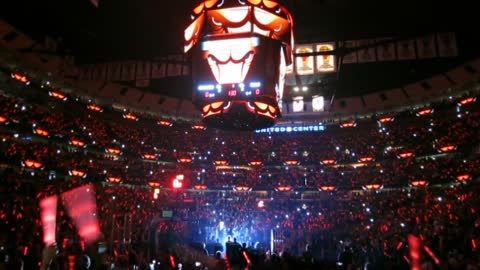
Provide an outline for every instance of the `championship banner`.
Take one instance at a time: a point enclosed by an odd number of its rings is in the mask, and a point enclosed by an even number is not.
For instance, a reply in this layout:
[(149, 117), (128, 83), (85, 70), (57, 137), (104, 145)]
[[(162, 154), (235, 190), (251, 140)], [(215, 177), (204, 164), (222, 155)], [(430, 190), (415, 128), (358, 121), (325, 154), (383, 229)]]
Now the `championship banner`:
[(136, 87), (148, 87), (150, 84), (151, 64), (150, 62), (144, 61), (139, 61), (138, 63), (137, 61), (136, 72)]
[(293, 112), (303, 112), (304, 110), (304, 101), (302, 96), (298, 96), (300, 97), (294, 97), (293, 100), (292, 106)]
[(89, 65), (87, 66), (86, 75), (86, 80), (92, 80), (94, 79), (95, 71), (95, 65)]
[(181, 55), (170, 55), (168, 58), (169, 62), (168, 63), (167, 72), (167, 76), (169, 77), (180, 76), (182, 73), (183, 60), (183, 56)]
[(447, 32), (445, 33), (437, 33), (437, 40), (439, 56), (444, 57), (454, 57), (458, 55), (458, 50), (456, 40), (456, 36), (454, 32)]
[[(323, 55), (320, 55), (316, 57), (316, 72), (322, 73), (327, 72), (332, 72), (336, 71), (336, 57), (332, 54), (327, 54)], [(315, 47), (315, 51), (317, 52), (321, 52), (332, 51), (335, 49), (335, 45), (332, 43), (326, 43), (322, 44), (316, 44)]]
[[(361, 63), (375, 62), (376, 60), (376, 56), (375, 47), (371, 47), (367, 48), (358, 50), (357, 54), (358, 56), (358, 62)], [(375, 42), (372, 40), (358, 40), (357, 43), (357, 47), (368, 46)]]
[(137, 65), (133, 62), (123, 62), (122, 65), (122, 70), (121, 75), (122, 73), (121, 80), (124, 81), (131, 81), (135, 80), (135, 65)]
[(90, 65), (84, 65), (81, 67), (81, 71), (80, 78), (82, 80), (87, 80), (88, 78)]
[(151, 63), (148, 61), (139, 61), (138, 63), (137, 61), (136, 72), (136, 78), (137, 80), (142, 79), (150, 79), (151, 69)]
[(151, 78), (153, 79), (157, 79), (164, 78), (166, 74), (166, 63), (167, 62), (159, 60), (161, 61), (156, 61), (152, 62), (152, 67)]
[(119, 81), (121, 78), (121, 64), (119, 63), (109, 63), (108, 66), (108, 73), (107, 80), (110, 81)]
[(435, 43), (435, 37), (433, 34), (431, 35), (426, 36), (416, 39), (416, 44), (417, 48), (418, 58), (423, 59), (429, 58), (433, 58), (437, 57), (437, 53)]
[[(296, 74), (301, 75), (310, 75), (314, 73), (314, 56), (296, 56), (295, 59), (295, 66)], [(295, 51), (297, 53), (313, 53), (313, 46), (310, 44), (305, 44), (303, 45), (298, 45)]]
[(107, 78), (107, 64), (100, 64), (99, 63), (98, 68), (97, 80), (102, 81), (106, 80)]
[(403, 40), (405, 41), (400, 41), (396, 43), (398, 58), (400, 60), (412, 60), (416, 58), (415, 49), (415, 41), (413, 40)]
[(387, 41), (392, 39), (390, 38), (385, 38), (381, 39), (377, 39), (376, 42), (383, 42), (383, 44), (377, 46), (376, 48), (378, 61), (392, 61), (396, 60), (395, 45), (393, 42), (389, 42)]
[[(357, 51), (356, 50), (343, 56), (342, 63), (347, 64), (353, 63), (357, 63), (358, 61)], [(357, 47), (357, 41), (353, 40), (348, 40), (344, 42), (344, 47), (347, 49), (352, 49), (356, 47)]]
[(187, 64), (184, 64), (182, 70), (182, 74), (183, 76), (187, 76), (191, 75), (191, 66)]

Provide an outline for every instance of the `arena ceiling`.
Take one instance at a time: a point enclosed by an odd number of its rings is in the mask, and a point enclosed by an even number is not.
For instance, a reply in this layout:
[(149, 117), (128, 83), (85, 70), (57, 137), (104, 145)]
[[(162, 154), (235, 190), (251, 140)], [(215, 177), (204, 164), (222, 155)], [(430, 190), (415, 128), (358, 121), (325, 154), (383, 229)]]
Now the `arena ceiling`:
[[(479, 56), (479, 42), (474, 1), (465, 1), (461, 3), (429, 0), (412, 0), (396, 1), (374, 0), (283, 0), (282, 3), (290, 9), (294, 16), (296, 39), (297, 43), (323, 42), (327, 41), (376, 38), (380, 37), (413, 38), (429, 33), (455, 31), (457, 40), (458, 57), (421, 60), (343, 65), (339, 73), (327, 75), (319, 80), (319, 92), (327, 96), (335, 90), (337, 97), (356, 95), (397, 87), (412, 82), (443, 72), (454, 66)], [(59, 53), (73, 53), (78, 64), (114, 61), (149, 59), (183, 52), (183, 30), (189, 22), (190, 11), (200, 0), (100, 0), (97, 8), (87, 0), (19, 0), (0, 3), (0, 16), (14, 26), (38, 40), (42, 40), (46, 34), (60, 41)], [(169, 87), (182, 85), (184, 79), (172, 79), (153, 84), (154, 90), (164, 94), (183, 97), (192, 97), (190, 88)]]

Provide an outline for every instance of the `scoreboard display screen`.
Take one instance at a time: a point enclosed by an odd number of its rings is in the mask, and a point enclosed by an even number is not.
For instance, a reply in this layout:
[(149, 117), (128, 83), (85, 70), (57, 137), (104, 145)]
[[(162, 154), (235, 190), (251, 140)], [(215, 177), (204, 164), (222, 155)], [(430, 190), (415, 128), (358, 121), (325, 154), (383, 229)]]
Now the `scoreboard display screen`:
[(200, 106), (220, 100), (226, 101), (235, 100), (253, 100), (259, 97), (269, 98), (277, 96), (275, 90), (278, 86), (281, 44), (277, 41), (260, 36), (239, 36), (235, 37), (227, 37), (207, 39), (201, 42), (194, 52), (192, 72), (194, 81), (193, 98), (194, 103)]
[(184, 50), (192, 54), (193, 103), (202, 111), (202, 121), (209, 126), (223, 129), (250, 130), (272, 126), (277, 118), (281, 116), (281, 104), (285, 79), (286, 67), (292, 63), (293, 33), (293, 23), (291, 15), (288, 10), (276, 1), (205, 0), (193, 10), (192, 21), (184, 33), (185, 37)]

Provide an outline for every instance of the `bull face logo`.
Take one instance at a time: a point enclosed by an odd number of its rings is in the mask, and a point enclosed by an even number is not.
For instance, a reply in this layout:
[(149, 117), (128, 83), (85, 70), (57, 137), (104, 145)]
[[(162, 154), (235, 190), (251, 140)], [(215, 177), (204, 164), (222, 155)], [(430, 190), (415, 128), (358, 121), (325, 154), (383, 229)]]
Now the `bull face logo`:
[(256, 53), (256, 49), (259, 45), (259, 39), (256, 37), (248, 37), (246, 38), (235, 38), (223, 40), (215, 40), (205, 41), (202, 46), (202, 50), (204, 51), (204, 57), (207, 61), (218, 84), (231, 84), (243, 82), (249, 70)]

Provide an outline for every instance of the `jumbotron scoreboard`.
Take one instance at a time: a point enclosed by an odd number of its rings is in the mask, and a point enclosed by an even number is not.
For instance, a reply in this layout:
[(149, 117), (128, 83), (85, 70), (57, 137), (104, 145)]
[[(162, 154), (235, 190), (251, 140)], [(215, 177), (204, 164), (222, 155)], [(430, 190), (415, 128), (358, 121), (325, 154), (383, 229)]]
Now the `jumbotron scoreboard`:
[(274, 125), (277, 118), (281, 116), (281, 103), (285, 81), (285, 74), (288, 66), (292, 65), (293, 31), (293, 20), (287, 9), (275, 1), (267, 0), (209, 0), (203, 2), (193, 10), (192, 22), (185, 31), (185, 51), (192, 54), (193, 103), (201, 110), (204, 123), (209, 126), (223, 129), (252, 130), (270, 127)]

